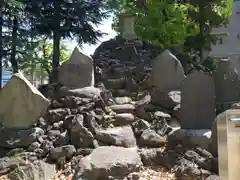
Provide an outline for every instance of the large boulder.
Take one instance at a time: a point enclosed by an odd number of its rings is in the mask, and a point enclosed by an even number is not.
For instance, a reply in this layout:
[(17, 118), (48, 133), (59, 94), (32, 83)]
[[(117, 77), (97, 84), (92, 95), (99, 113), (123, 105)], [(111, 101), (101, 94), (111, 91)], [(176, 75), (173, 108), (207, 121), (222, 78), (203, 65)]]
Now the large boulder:
[(123, 177), (132, 172), (136, 171), (140, 170), (139, 169), (142, 165), (141, 158), (137, 152), (137, 150), (133, 148), (128, 148), (109, 146), (105, 146), (107, 147), (100, 147), (94, 150), (90, 155), (83, 158), (82, 158), (74, 175), (72, 179), (74, 180), (85, 179), (97, 180), (100, 179), (108, 179), (109, 176), (116, 177)]
[(50, 104), (49, 100), (42, 95), (21, 73), (15, 73), (7, 83), (0, 91), (0, 122), (4, 127), (15, 128), (27, 128), (33, 125), (37, 119), (45, 114), (47, 109)]
[(17, 167), (14, 170), (7, 174), (8, 179), (21, 180), (42, 180), (51, 179), (51, 177), (55, 175), (56, 171), (55, 169), (55, 165), (47, 164), (42, 161), (38, 161), (33, 163), (28, 163), (30, 162), (25, 161), (25, 163), (22, 163), (17, 166), (14, 163), (13, 165)]

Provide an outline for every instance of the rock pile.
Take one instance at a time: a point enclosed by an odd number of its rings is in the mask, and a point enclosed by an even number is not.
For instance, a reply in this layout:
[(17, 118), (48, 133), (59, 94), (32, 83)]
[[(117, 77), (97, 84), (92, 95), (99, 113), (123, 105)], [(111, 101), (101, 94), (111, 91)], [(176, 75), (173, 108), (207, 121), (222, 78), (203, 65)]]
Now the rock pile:
[[(172, 79), (177, 78), (174, 84), (174, 90), (167, 87), (173, 85), (168, 83), (163, 84), (154, 84), (154, 88), (149, 91), (149, 86), (145, 79), (153, 71), (151, 67), (152, 61), (163, 50), (148, 43), (140, 41), (127, 42), (120, 39), (107, 42), (98, 48), (93, 56), (95, 67), (95, 77), (97, 84), (93, 87), (92, 59), (83, 55), (76, 48), (72, 58), (84, 57), (82, 61), (73, 59), (62, 67), (63, 72), (65, 67), (73, 79), (78, 72), (70, 71), (74, 64), (86, 66), (91, 72), (83, 73), (81, 82), (74, 78), (67, 87), (67, 77), (62, 77), (62, 84), (54, 84), (43, 86), (39, 89), (41, 93), (25, 79), (14, 75), (1, 92), (1, 98), (10, 104), (14, 105), (14, 103), (25, 110), (26, 121), (17, 121), (17, 114), (22, 112), (13, 111), (11, 115), (18, 124), (18, 127), (10, 123), (0, 129), (0, 152), (4, 157), (0, 159), (0, 175), (7, 175), (9, 179), (23, 179), (27, 176), (29, 180), (48, 180), (56, 172), (52, 169), (50, 173), (45, 169), (51, 162), (68, 177), (74, 180), (86, 179), (93, 180), (134, 180), (143, 178), (150, 179), (173, 175), (178, 179), (208, 179), (217, 178), (217, 159), (207, 150), (210, 142), (211, 131), (206, 129), (200, 130), (191, 130), (181, 129), (180, 123), (181, 117), (180, 109), (181, 101), (181, 92), (179, 88), (179, 79), (185, 78), (181, 64), (174, 55), (166, 50), (164, 57), (171, 58), (172, 62), (177, 62), (176, 71), (170, 69), (173, 74)], [(28, 113), (32, 112), (31, 105), (40, 111), (28, 118)], [(9, 111), (0, 111), (1, 118), (8, 117)], [(21, 91), (10, 91), (13, 87), (26, 87)], [(132, 92), (142, 92), (135, 100), (132, 96)], [(153, 166), (161, 167), (160, 172), (152, 167)], [(36, 96), (40, 99), (40, 107), (36, 100)], [(7, 121), (3, 118), (3, 125)], [(165, 172), (172, 172), (169, 175)]]
[[(33, 174), (31, 179), (45, 179), (36, 175), (41, 171), (35, 163), (43, 163), (44, 158), (49, 162), (55, 163), (61, 169), (65, 169), (64, 173), (72, 173), (76, 169), (72, 179), (119, 179), (130, 178), (135, 179), (144, 175), (142, 171), (138, 173), (142, 166), (158, 165), (166, 168), (176, 174), (176, 176), (207, 177), (213, 175), (217, 166), (216, 161), (209, 152), (200, 148), (188, 149), (179, 144), (174, 146), (167, 146), (167, 134), (171, 132), (175, 128), (179, 128), (177, 122), (165, 111), (161, 108), (151, 104), (149, 95), (142, 99), (136, 102), (132, 101), (130, 97), (116, 97), (112, 99), (112, 105), (106, 106), (109, 99), (104, 99), (104, 91), (93, 87), (86, 87), (81, 89), (69, 90), (63, 87), (58, 90), (56, 98), (51, 100), (51, 103), (45, 115), (39, 118), (37, 122), (30, 129), (24, 130), (19, 130), (8, 128), (4, 128), (0, 131), (1, 143), (1, 149), (8, 152), (8, 158), (13, 159), (6, 162), (5, 157), (1, 160), (0, 166), (2, 174), (7, 173), (10, 179), (11, 173), (16, 172), (15, 175), (19, 180), (21, 173), (27, 176), (25, 169), (17, 170), (15, 166), (16, 162), (25, 162), (20, 167), (25, 168), (31, 165)], [(172, 104), (176, 105), (178, 102), (171, 100), (171, 93), (168, 101), (168, 105)], [(70, 162), (71, 169), (66, 167), (67, 162)], [(177, 138), (172, 138), (171, 142), (175, 143)], [(142, 118), (141, 115), (148, 115), (148, 118)], [(26, 161), (29, 165), (24, 165)]]
[[(115, 38), (108, 41), (104, 42), (96, 49), (94, 55), (91, 57), (94, 59), (95, 69), (95, 83), (103, 82), (107, 89), (111, 90), (112, 94), (116, 96), (129, 96), (133, 95), (132, 92), (140, 91), (146, 89), (150, 89), (152, 84), (148, 82), (151, 74), (153, 63), (155, 58), (161, 54), (165, 50), (163, 48), (154, 45), (149, 42), (145, 41), (138, 40), (127, 40), (127, 41), (120, 36), (116, 36)], [(191, 57), (183, 54), (171, 47), (170, 52), (181, 62), (179, 66), (183, 66), (184, 72), (180, 72), (183, 73), (188, 74), (197, 69), (197, 70), (205, 72), (208, 71), (207, 69), (193, 61)], [(161, 75), (165, 77), (161, 79), (161, 80), (171, 75), (172, 71), (168, 73), (169, 69), (164, 67), (163, 69), (158, 69), (158, 73), (165, 69), (167, 72), (163, 71)], [(165, 58), (159, 57), (162, 61), (167, 60), (170, 58)], [(182, 81), (182, 76), (180, 76), (178, 81)], [(165, 53), (167, 55), (169, 51)], [(168, 64), (169, 66), (172, 64)]]

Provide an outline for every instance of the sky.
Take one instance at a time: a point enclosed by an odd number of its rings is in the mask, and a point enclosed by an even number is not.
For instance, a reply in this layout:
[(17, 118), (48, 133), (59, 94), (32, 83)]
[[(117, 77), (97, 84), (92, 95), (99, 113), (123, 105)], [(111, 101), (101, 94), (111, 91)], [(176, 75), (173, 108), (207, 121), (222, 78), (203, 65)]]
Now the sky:
[[(102, 31), (103, 32), (108, 34), (106, 35), (101, 38), (100, 39), (99, 43), (95, 45), (86, 45), (88, 44), (83, 45), (82, 51), (88, 55), (89, 55), (93, 54), (95, 50), (101, 43), (110, 39), (116, 36), (117, 33), (114, 30), (113, 31), (111, 26), (113, 17), (111, 17), (101, 22), (103, 23), (96, 28)], [(70, 40), (64, 42), (66, 43), (68, 48), (72, 51), (75, 47), (77, 45), (76, 41), (68, 41)]]

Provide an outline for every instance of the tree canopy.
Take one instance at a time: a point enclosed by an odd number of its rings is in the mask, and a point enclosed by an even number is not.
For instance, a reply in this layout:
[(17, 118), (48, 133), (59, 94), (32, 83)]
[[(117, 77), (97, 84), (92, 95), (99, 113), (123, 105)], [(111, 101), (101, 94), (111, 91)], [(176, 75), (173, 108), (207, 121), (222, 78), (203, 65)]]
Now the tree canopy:
[(5, 32), (1, 32), (3, 45), (0, 50), (3, 50), (4, 60), (10, 61), (14, 72), (18, 72), (20, 66), (19, 55), (21, 56), (29, 47), (29, 42), (34, 39), (44, 36), (52, 40), (52, 48), (53, 48), (51, 68), (52, 72), (52, 81), (57, 81), (57, 72), (60, 62), (61, 40), (66, 39), (75, 39), (80, 45), (84, 43), (96, 44), (98, 40), (105, 33), (96, 29), (95, 26), (100, 24), (102, 20), (108, 17), (109, 13), (110, 13), (108, 4), (103, 1), (75, 0), (70, 1), (68, 0), (14, 0), (4, 2), (4, 8), (1, 9), (3, 22), (2, 27)]
[(134, 0), (136, 1), (128, 0), (110, 0), (110, 2), (114, 8), (115, 20), (113, 24), (114, 29), (119, 30), (117, 24), (117, 16), (119, 12), (128, 12), (137, 14), (136, 33), (142, 39), (149, 40), (156, 44), (166, 48), (171, 47), (176, 47), (187, 50), (191, 48), (195, 50), (200, 50), (204, 45), (204, 48), (209, 48), (210, 44), (214, 42), (214, 38), (210, 34), (212, 27), (217, 27), (226, 22), (231, 12), (231, 0), (181, 0), (177, 1), (163, 0)]

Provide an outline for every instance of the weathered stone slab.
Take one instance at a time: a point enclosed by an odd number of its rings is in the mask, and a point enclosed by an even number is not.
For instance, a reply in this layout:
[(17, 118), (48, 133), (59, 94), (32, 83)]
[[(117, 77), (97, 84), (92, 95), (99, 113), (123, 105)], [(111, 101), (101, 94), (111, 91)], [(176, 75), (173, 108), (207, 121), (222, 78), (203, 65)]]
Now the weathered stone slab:
[(59, 73), (59, 80), (63, 85), (74, 88), (83, 88), (89, 86), (94, 86), (94, 71), (93, 62), (92, 58), (82, 53), (78, 46), (76, 47), (73, 52), (69, 60), (64, 62), (60, 68)]
[(154, 60), (153, 65), (150, 82), (151, 85), (163, 90), (168, 89), (178, 89), (180, 86), (180, 84), (185, 77), (184, 72), (184, 70), (180, 62), (169, 50), (166, 50), (161, 54)]
[(181, 115), (180, 123), (182, 128), (187, 129), (211, 129), (213, 121), (214, 121), (215, 117), (215, 97), (213, 77), (210, 76), (201, 72), (197, 72), (197, 71), (188, 75), (181, 85), (181, 90), (182, 94), (181, 101), (181, 107), (180, 111)]
[(11, 127), (26, 128), (34, 124), (38, 117), (42, 116), (45, 114), (48, 107), (50, 103), (48, 99), (43, 96), (21, 73), (16, 73), (18, 74), (14, 74), (4, 87), (0, 91), (0, 123), (5, 127)]

